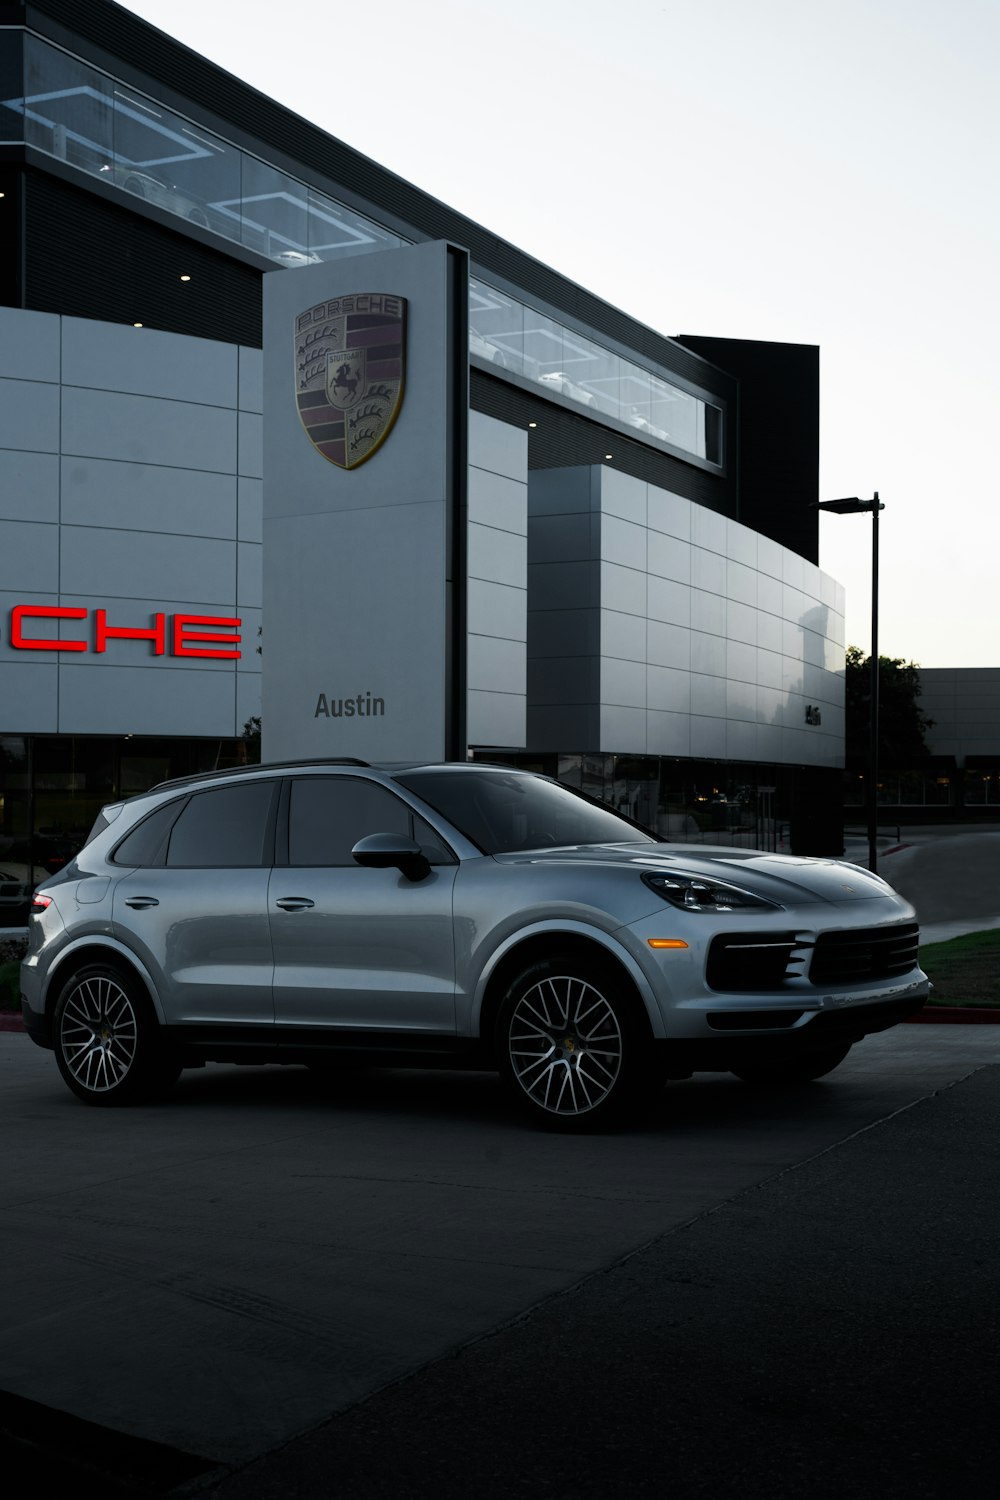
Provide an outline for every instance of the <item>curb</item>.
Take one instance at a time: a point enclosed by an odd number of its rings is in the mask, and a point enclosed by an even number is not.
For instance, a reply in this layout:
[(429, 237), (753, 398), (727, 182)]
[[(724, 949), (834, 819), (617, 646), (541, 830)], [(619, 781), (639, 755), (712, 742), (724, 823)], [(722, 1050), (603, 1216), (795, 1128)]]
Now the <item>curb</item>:
[(0, 1013), (0, 1032), (24, 1032), (25, 1028), (22, 1018), (15, 1014), (8, 1014)]

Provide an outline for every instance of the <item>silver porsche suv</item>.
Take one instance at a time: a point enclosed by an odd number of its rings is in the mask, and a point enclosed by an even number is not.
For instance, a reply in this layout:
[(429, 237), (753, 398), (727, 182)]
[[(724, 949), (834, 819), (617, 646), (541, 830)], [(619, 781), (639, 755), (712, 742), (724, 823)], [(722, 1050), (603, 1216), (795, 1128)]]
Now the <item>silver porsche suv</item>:
[(495, 1067), (536, 1123), (558, 1129), (602, 1128), (636, 1110), (666, 1079), (722, 1069), (758, 1085), (800, 1083), (831, 1072), (864, 1035), (892, 1026), (922, 1007), (930, 986), (919, 966), (915, 911), (878, 876), (846, 863), (741, 850), (670, 845), (604, 806), (541, 775), (473, 763), (384, 770), (353, 761), (254, 766), (173, 781), (104, 809), (80, 854), (36, 891), (21, 982), (25, 1025), (36, 1043), (52, 1049), (69, 1089), (92, 1105), (136, 1103), (162, 1094), (185, 1068), (213, 1061), (331, 1066), (343, 1061)]

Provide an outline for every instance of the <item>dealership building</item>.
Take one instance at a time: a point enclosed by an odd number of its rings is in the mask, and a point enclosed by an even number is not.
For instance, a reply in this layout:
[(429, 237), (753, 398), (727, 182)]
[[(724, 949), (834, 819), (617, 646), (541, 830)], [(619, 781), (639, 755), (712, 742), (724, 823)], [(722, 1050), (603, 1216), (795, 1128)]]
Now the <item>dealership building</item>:
[(0, 3), (0, 889), (14, 913), (18, 875), (55, 867), (75, 849), (101, 804), (173, 775), (238, 763), (262, 751), (266, 759), (351, 755), (378, 762), (473, 757), (539, 767), (680, 838), (740, 837), (808, 852), (838, 851), (844, 691), (844, 591), (818, 568), (818, 350), (812, 347), (657, 333), (257, 92), (108, 0)]

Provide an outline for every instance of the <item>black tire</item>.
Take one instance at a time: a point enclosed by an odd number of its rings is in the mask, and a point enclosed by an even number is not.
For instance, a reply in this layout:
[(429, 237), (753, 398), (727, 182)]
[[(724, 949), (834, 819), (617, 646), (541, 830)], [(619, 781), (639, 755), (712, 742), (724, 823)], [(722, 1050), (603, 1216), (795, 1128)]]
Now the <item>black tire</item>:
[(513, 981), (499, 1009), (494, 1036), (495, 1056), (502, 1077), (535, 1124), (547, 1129), (576, 1132), (614, 1127), (632, 1119), (648, 1102), (659, 1079), (651, 1033), (637, 997), (630, 993), (628, 981), (611, 966), (555, 953), (547, 960), (531, 965)]
[(176, 1081), (182, 1066), (164, 1039), (149, 999), (137, 980), (123, 968), (110, 964), (93, 964), (79, 971), (66, 983), (55, 1006), (53, 1032), (53, 1044), (59, 1069), (70, 1090), (85, 1103), (101, 1106), (132, 1105), (163, 1096)]
[(731, 1071), (744, 1082), (760, 1088), (773, 1088), (790, 1087), (816, 1080), (831, 1072), (842, 1063), (851, 1049), (851, 1044), (838, 1044), (819, 1050), (747, 1065)]

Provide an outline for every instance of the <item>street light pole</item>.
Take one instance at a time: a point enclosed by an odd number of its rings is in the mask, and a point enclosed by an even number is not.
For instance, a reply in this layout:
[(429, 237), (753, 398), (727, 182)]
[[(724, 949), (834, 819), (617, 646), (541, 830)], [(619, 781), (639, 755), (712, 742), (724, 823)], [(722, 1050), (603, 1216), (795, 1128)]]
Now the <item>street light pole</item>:
[(871, 512), (873, 525), (872, 534), (871, 638), (870, 673), (870, 728), (868, 766), (867, 810), (869, 867), (875, 873), (877, 866), (877, 797), (879, 730), (878, 588), (879, 565), (879, 512), (885, 508), (876, 490), (871, 501), (852, 497), (815, 503), (815, 508), (839, 514)]

